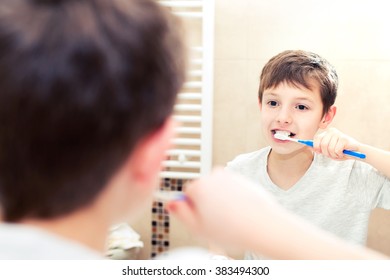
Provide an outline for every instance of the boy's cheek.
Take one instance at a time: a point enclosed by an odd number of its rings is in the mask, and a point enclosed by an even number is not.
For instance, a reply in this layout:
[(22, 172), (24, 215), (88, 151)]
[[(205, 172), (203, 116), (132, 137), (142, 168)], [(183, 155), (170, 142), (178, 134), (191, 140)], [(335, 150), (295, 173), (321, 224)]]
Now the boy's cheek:
[(304, 126), (303, 125), (300, 129), (300, 133), (301, 131), (299, 138), (304, 139), (313, 139), (314, 137), (320, 129), (320, 128), (319, 124), (315, 123), (317, 124), (312, 124)]

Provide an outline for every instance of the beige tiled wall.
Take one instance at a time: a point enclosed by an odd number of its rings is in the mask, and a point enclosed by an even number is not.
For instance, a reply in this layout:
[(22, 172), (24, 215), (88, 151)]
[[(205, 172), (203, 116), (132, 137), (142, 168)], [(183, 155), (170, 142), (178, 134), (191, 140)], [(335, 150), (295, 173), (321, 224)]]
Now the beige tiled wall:
[[(258, 77), (263, 66), (272, 56), (286, 49), (301, 49), (313, 51), (328, 59), (336, 68), (339, 75), (340, 83), (339, 95), (337, 100), (338, 112), (332, 125), (367, 144), (390, 150), (390, 38), (387, 33), (390, 22), (384, 2), (380, 0), (341, 1), (333, 0), (323, 1), (301, 0), (290, 1), (286, 0), (216, 0), (215, 61), (215, 79), (213, 153), (213, 164), (223, 165), (238, 154), (254, 150), (266, 145), (261, 136), (257, 100)], [(368, 243), (372, 247), (390, 255), (390, 215), (387, 211), (375, 210), (371, 219)]]

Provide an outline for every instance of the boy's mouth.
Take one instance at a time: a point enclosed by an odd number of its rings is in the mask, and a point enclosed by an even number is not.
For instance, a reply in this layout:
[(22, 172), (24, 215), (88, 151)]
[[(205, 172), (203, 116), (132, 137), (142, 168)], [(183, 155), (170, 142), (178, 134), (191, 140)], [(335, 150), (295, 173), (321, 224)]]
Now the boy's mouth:
[(286, 136), (293, 138), (296, 134), (292, 132), (284, 130), (279, 130), (275, 129), (270, 131), (273, 133), (271, 134), (275, 135), (276, 133), (285, 135)]

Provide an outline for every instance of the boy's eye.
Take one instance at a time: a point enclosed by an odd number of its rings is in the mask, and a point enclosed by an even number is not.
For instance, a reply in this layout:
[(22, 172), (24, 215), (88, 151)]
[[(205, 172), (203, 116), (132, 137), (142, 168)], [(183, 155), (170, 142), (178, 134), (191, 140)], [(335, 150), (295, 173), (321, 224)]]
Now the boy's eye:
[(275, 101), (269, 101), (266, 103), (272, 107), (274, 107), (278, 105), (279, 104)]
[(306, 110), (309, 108), (307, 106), (303, 105), (298, 105), (295, 107), (299, 110)]

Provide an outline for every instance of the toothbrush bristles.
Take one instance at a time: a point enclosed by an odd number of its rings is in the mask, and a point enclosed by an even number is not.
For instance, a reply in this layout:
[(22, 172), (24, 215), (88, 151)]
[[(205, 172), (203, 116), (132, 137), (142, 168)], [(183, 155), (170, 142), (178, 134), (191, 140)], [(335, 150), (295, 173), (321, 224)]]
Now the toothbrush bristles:
[(277, 133), (273, 136), (276, 138), (280, 140), (289, 140), (289, 137), (287, 135), (279, 133)]

